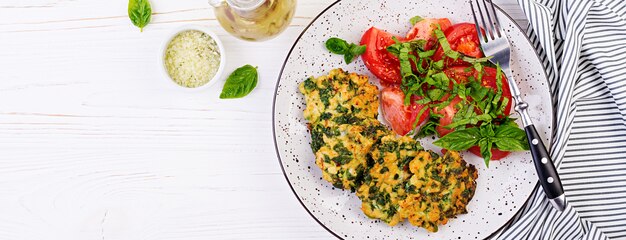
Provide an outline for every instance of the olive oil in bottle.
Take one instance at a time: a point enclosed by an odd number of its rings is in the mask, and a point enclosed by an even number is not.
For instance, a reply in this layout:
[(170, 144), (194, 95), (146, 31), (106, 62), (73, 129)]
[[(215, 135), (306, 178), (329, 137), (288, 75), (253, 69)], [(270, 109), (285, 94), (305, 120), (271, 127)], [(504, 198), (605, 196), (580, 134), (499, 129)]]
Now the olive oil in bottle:
[(239, 38), (250, 41), (260, 41), (267, 40), (274, 37), (286, 29), (291, 21), (295, 12), (296, 0), (211, 0), (210, 2), (214, 7), (215, 14), (222, 27), (231, 34)]

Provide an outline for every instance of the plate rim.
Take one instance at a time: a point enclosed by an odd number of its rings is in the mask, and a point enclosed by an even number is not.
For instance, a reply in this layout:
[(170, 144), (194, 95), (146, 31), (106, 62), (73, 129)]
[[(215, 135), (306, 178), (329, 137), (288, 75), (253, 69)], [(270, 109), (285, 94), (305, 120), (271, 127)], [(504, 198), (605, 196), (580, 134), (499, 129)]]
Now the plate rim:
[[(278, 143), (276, 135), (276, 104), (278, 89), (279, 86), (284, 73), (285, 67), (289, 58), (292, 54), (297, 44), (308, 29), (326, 12), (343, 0), (337, 0), (329, 5), (311, 20), (297, 37), (284, 60), (274, 89), (274, 93), (272, 105), (272, 133), (274, 142), (274, 146), (280, 167), (284, 177), (293, 193), (300, 204), (313, 219), (327, 231), (337, 238), (343, 240), (344, 238), (340, 236), (325, 225), (309, 210), (295, 190), (287, 175), (278, 147)], [(554, 110), (554, 102), (552, 89), (549, 82), (549, 76), (541, 58), (534, 44), (527, 34), (515, 20), (497, 4), (493, 3), (497, 10), (510, 19), (514, 25), (523, 35), (527, 41), (533, 47), (533, 51), (541, 63), (541, 67), (546, 77), (546, 81), (548, 85), (548, 91), (551, 97), (550, 98), (551, 107), (550, 111), (552, 116), (551, 131), (551, 140), (548, 144), (548, 149), (551, 149), (554, 134), (556, 130), (554, 128), (556, 121), (556, 114)], [(499, 228), (484, 239), (490, 239), (513, 221), (518, 214), (524, 209), (531, 199), (533, 195), (539, 188), (539, 183), (537, 179), (535, 186), (524, 203), (511, 218), (507, 221)]]

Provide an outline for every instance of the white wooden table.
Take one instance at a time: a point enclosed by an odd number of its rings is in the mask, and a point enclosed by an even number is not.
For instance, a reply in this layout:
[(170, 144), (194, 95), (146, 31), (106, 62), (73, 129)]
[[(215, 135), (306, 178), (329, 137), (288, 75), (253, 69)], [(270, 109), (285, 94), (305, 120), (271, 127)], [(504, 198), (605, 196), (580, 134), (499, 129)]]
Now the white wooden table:
[[(306, 25), (334, 0), (300, 0), (293, 24), (279, 37), (268, 42), (252, 43), (236, 40), (220, 28), (206, 0), (151, 0), (154, 14), (152, 23), (141, 33), (127, 19), (127, 0), (0, 0), (0, 240), (14, 240), (169, 239), (328, 239), (333, 238), (308, 215), (295, 198), (281, 172), (274, 149), (271, 125), (272, 96), (279, 71), (291, 45)], [(158, 64), (158, 52), (164, 38), (176, 27), (190, 23), (208, 26), (224, 40), (227, 56), (227, 72), (245, 64), (259, 66), (261, 82), (252, 94), (241, 100), (218, 100), (221, 83), (206, 91), (190, 93), (165, 85)], [(526, 21), (514, 0), (499, 0), (500, 5), (525, 26)]]

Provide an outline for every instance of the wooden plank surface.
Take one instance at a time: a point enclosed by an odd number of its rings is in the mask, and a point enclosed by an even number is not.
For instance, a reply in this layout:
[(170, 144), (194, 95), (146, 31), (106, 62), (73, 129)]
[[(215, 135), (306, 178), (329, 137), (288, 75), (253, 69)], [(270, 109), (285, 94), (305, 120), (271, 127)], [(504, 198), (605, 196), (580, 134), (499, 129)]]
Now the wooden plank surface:
[[(153, 21), (142, 34), (129, 21), (126, 15), (127, 0), (0, 0), (0, 214), (0, 239), (38, 240), (47, 239), (186, 239), (328, 239), (332, 237), (309, 216), (296, 200), (283, 177), (275, 154), (271, 129), (271, 114), (273, 91), (281, 65), (291, 45), (303, 28), (333, 0), (300, 0), (295, 19), (286, 32), (272, 41), (253, 43), (238, 40), (226, 34), (219, 26), (206, 0), (171, 1), (151, 0), (154, 11)], [(158, 64), (158, 52), (166, 36), (177, 27), (189, 23), (209, 26), (224, 41), (227, 57), (226, 73), (244, 64), (260, 66), (260, 81), (256, 90), (245, 99), (225, 101), (218, 100), (219, 86), (200, 92), (187, 92), (165, 85)], [(514, 0), (499, 0), (500, 5), (524, 26), (526, 22)]]

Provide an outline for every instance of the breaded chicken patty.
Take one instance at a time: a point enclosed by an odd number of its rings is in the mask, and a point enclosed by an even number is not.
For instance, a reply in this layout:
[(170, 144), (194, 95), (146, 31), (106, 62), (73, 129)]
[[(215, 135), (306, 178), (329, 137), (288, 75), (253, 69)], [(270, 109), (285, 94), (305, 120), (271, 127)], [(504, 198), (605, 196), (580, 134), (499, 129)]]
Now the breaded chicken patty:
[(362, 209), (368, 217), (373, 218), (380, 219), (392, 226), (404, 220), (400, 212), (400, 204), (402, 200), (406, 198), (405, 186), (411, 175), (408, 168), (408, 163), (416, 157), (423, 149), (419, 143), (409, 137), (397, 137), (393, 134), (382, 138), (380, 142), (371, 152), (371, 167), (364, 178), (363, 185), (357, 190), (357, 195), (362, 201)]
[(410, 162), (409, 168), (412, 175), (406, 185), (407, 198), (400, 203), (402, 217), (406, 217), (411, 224), (427, 229), (428, 231), (435, 232), (438, 230), (438, 225), (442, 225), (447, 223), (449, 218), (453, 218), (457, 215), (467, 213), (467, 205), (475, 193), (478, 174), (475, 167), (466, 163), (457, 152), (449, 151), (442, 157), (431, 151), (420, 152), (414, 160)]
[(325, 127), (321, 124), (311, 125), (312, 141), (312, 148), (315, 153), (316, 164), (322, 171), (323, 178), (333, 184), (334, 187), (355, 191), (362, 181), (364, 171), (368, 168), (367, 163), (368, 154), (372, 148), (382, 136), (389, 134), (389, 130), (377, 120), (367, 119), (360, 122), (364, 125), (341, 124), (337, 126)]
[(439, 224), (446, 224), (449, 218), (453, 218), (457, 215), (467, 213), (466, 206), (473, 196), (476, 188), (476, 180), (478, 176), (475, 167), (466, 163), (457, 152), (448, 152), (442, 157), (431, 151), (424, 151), (418, 142), (409, 137), (384, 136), (371, 153), (372, 159), (374, 163), (364, 178), (363, 185), (357, 190), (357, 195), (362, 201), (362, 209), (368, 217), (380, 219), (392, 226), (407, 218), (411, 224), (424, 228), (432, 232), (437, 232)]
[(424, 151), (419, 142), (410, 137), (398, 136), (377, 120), (379, 103), (377, 87), (369, 83), (367, 77), (354, 74), (349, 74), (340, 69), (335, 69), (327, 76), (308, 79), (299, 86), (300, 91), (304, 94), (306, 103), (304, 117), (309, 121), (308, 125), (311, 135), (311, 147), (315, 155), (315, 163), (321, 169), (323, 178), (337, 188), (355, 191), (362, 203), (362, 210), (368, 217), (382, 220), (392, 226), (408, 219), (410, 223), (433, 232), (438, 231), (438, 225), (447, 223), (448, 219), (467, 212), (466, 207), (473, 196), (476, 189), (477, 172), (474, 166), (468, 164), (455, 152), (448, 152), (442, 157), (431, 151)]
[(311, 77), (300, 84), (299, 89), (305, 96), (306, 108), (304, 111), (304, 117), (311, 124), (320, 124), (326, 126), (345, 124), (356, 124), (365, 119), (376, 119), (378, 115), (379, 102), (378, 97), (379, 92), (377, 87), (369, 83), (367, 76), (344, 72), (342, 69), (333, 69), (329, 75), (316, 78)]

